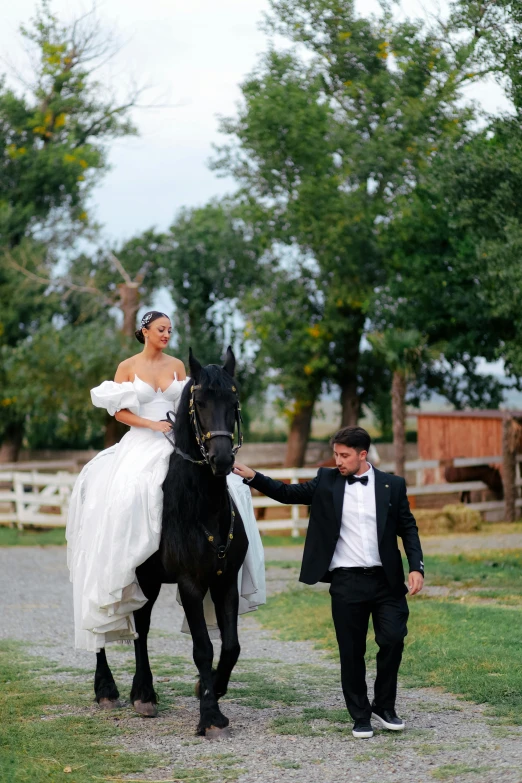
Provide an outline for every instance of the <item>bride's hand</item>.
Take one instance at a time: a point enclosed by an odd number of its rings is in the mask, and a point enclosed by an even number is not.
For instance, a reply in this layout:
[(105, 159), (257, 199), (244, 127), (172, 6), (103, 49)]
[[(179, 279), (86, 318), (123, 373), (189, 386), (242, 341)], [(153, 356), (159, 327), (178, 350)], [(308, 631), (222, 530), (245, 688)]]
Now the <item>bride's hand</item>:
[(171, 431), (172, 428), (170, 423), (166, 421), (159, 421), (157, 422), (151, 421), (149, 427), (151, 429), (165, 434)]

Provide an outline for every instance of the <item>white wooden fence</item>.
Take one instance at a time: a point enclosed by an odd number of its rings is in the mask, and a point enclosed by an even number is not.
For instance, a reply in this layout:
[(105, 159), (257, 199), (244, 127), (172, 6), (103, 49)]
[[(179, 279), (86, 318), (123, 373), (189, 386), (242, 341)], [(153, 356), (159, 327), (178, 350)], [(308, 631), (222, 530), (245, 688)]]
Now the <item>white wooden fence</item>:
[[(47, 474), (35, 471), (18, 471), (0, 472), (0, 524), (16, 525), (20, 528), (29, 525), (54, 527), (65, 526), (69, 499), (77, 475), (65, 472)], [(480, 481), (423, 485), (423, 470), (441, 467), (438, 460), (406, 462), (406, 471), (416, 473), (416, 484), (408, 487), (408, 496), (455, 494), (467, 491), (488, 490), (487, 485)], [(260, 531), (291, 530), (294, 537), (299, 536), (299, 531), (307, 528), (308, 520), (300, 516), (301, 505), (291, 505), (290, 518), (259, 520), (258, 525)], [(298, 468), (266, 469), (267, 473), (273, 478), (288, 480), (292, 483), (298, 483), (300, 479), (311, 479), (317, 474), (317, 467)], [(452, 461), (456, 467), (502, 463), (502, 456), (478, 458), (459, 458)], [(468, 504), (468, 508), (483, 511), (502, 510), (504, 502), (495, 500)], [(283, 504), (264, 496), (255, 495), (252, 500), (255, 509), (279, 507)], [(379, 468), (387, 472), (394, 470), (392, 463), (381, 463)], [(522, 478), (517, 476), (516, 487), (522, 486)], [(522, 498), (517, 498), (516, 507), (522, 507)], [(522, 455), (518, 455), (517, 461), (522, 463)]]
[(77, 476), (63, 471), (53, 474), (40, 473), (36, 471), (8, 471), (0, 473), (0, 523), (16, 524), (20, 528), (29, 525), (54, 527), (65, 526), (68, 503), (72, 488)]
[[(484, 491), (488, 489), (487, 485), (481, 481), (472, 481), (423, 485), (424, 470), (439, 468), (442, 463), (438, 460), (415, 460), (405, 462), (406, 472), (415, 472), (416, 478), (416, 485), (408, 485), (408, 494), (410, 498), (418, 496), (452, 494), (470, 491)], [(308, 519), (300, 517), (300, 505), (291, 505), (291, 519), (282, 519), (260, 520), (257, 525), (261, 531), (286, 530), (290, 529), (293, 537), (297, 537), (300, 530), (306, 529), (308, 525)], [(317, 474), (317, 468), (284, 468), (267, 471), (272, 478), (283, 479), (290, 479), (290, 483), (298, 483), (300, 479), (311, 479)], [(474, 458), (455, 458), (452, 463), (456, 467), (502, 464), (503, 458), (498, 456)], [(504, 502), (495, 500), (467, 504), (467, 508), (482, 511), (492, 511), (504, 509)], [(253, 497), (254, 508), (267, 508), (281, 506), (278, 502), (263, 496)], [(379, 469), (385, 472), (393, 472), (394, 463), (379, 463)], [(522, 507), (522, 498), (518, 498), (516, 502), (517, 507)], [(522, 486), (522, 478), (517, 477), (516, 486)], [(522, 455), (518, 455), (517, 461), (522, 462)]]

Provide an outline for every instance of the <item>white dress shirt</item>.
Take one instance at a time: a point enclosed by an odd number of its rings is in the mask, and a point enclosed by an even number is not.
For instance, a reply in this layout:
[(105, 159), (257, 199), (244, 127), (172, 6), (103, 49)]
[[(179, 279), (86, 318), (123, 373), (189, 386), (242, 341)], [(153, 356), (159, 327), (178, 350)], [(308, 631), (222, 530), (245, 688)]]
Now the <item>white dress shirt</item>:
[(367, 485), (357, 482), (350, 484), (346, 481), (344, 494), (340, 534), (329, 570), (341, 567), (369, 567), (382, 565), (378, 548), (375, 491), (375, 474), (372, 465), (365, 474), (360, 474), (368, 477)]

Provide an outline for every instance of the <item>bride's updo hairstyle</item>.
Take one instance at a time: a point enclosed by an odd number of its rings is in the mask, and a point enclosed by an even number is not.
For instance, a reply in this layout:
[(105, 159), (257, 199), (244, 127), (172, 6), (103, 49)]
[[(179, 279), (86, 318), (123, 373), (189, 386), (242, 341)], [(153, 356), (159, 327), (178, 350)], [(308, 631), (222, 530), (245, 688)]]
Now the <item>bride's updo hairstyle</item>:
[(157, 311), (150, 311), (145, 313), (141, 321), (141, 325), (139, 329), (135, 331), (135, 337), (141, 344), (145, 344), (145, 338), (143, 334), (143, 329), (148, 328), (152, 322), (160, 318), (166, 317), (170, 320), (169, 316), (164, 313)]

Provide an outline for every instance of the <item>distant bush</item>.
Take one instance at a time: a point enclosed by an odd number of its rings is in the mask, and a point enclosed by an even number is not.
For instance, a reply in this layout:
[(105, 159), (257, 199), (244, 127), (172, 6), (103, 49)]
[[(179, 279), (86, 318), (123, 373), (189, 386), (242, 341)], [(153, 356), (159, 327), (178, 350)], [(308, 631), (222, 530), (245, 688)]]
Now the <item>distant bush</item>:
[[(382, 435), (380, 436), (372, 437), (372, 442), (376, 444), (381, 443), (393, 443), (393, 438), (388, 435)], [(406, 431), (406, 443), (417, 443), (417, 431)]]

